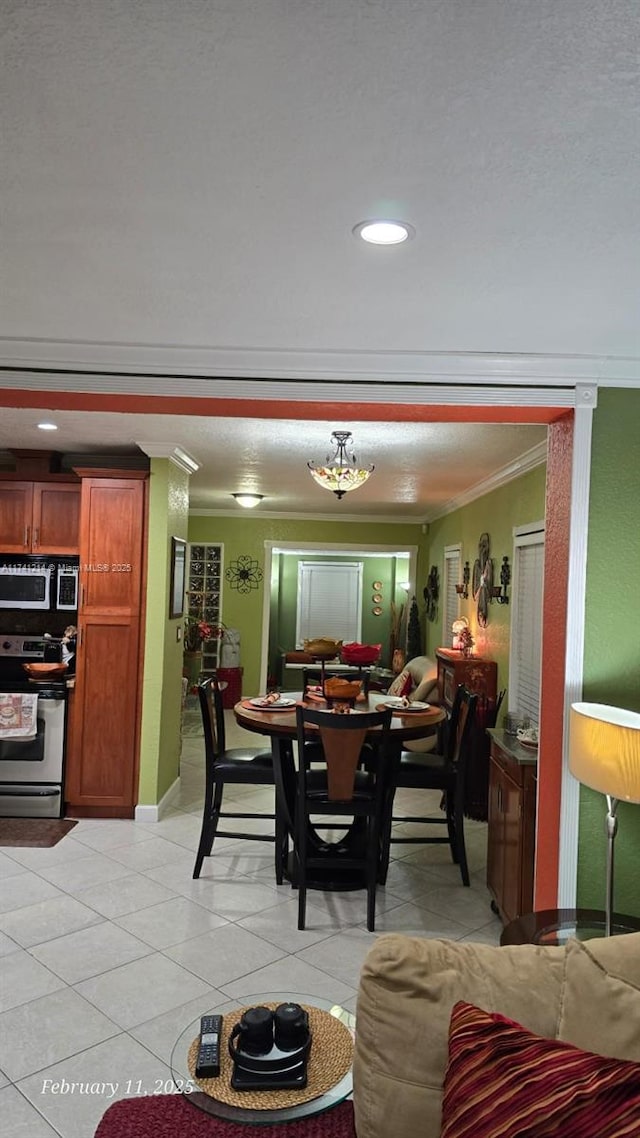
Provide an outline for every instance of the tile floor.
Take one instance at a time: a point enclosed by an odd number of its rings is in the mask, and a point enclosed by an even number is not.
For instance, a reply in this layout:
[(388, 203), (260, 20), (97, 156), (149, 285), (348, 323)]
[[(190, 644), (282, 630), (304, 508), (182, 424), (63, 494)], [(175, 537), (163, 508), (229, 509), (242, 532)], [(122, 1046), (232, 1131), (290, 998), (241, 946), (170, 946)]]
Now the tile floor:
[[(289, 885), (275, 886), (272, 845), (219, 838), (198, 882), (191, 878), (199, 834), (204, 775), (202, 738), (184, 738), (180, 797), (168, 815), (156, 824), (84, 819), (52, 849), (2, 848), (0, 857), (0, 1116), (11, 1138), (90, 1138), (110, 1101), (135, 1093), (169, 1092), (172, 1045), (189, 1022), (226, 999), (284, 990), (339, 1002), (354, 1010), (359, 968), (375, 936), (389, 931), (498, 944), (501, 924), (491, 911), (485, 883), (486, 825), (467, 823), (472, 888), (464, 889), (446, 846), (394, 846), (387, 886), (379, 891), (375, 934), (365, 931), (365, 893), (310, 893), (305, 931), (297, 931), (297, 900)], [(269, 808), (273, 791), (248, 787), (233, 792), (247, 809)], [(227, 745), (256, 740), (229, 722)], [(397, 806), (409, 807), (414, 792), (400, 791)], [(433, 794), (430, 809), (438, 812), (438, 796)]]

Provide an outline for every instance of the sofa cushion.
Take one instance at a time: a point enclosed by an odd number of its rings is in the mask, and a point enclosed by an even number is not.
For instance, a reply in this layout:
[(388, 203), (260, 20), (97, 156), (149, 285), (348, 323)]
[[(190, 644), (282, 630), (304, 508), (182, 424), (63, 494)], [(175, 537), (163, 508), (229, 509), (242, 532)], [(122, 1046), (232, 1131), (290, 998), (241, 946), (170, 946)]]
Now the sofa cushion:
[(442, 1087), (448, 1052), (449, 1021), (453, 1005), (461, 999), (507, 1015), (543, 1035), (556, 1036), (563, 973), (564, 951), (563, 947), (526, 945), (499, 948), (487, 945), (408, 937), (398, 934), (381, 935), (367, 954), (361, 973), (357, 1005), (357, 1025), (354, 1060), (354, 1100), (358, 1138), (389, 1138), (389, 1119), (393, 1119), (393, 1133), (404, 1138), (415, 1135), (438, 1135), (441, 1117)]
[(566, 1134), (574, 1138), (618, 1138), (638, 1133), (640, 1105), (640, 1064), (612, 1059), (533, 1033), (504, 1015), (487, 1012), (463, 1000), (452, 1011), (449, 1039), (449, 1056), (444, 1085), (441, 1138), (497, 1138), (501, 1136), (533, 1135), (542, 1138)]
[[(608, 972), (605, 966), (596, 957), (598, 941), (583, 943), (571, 939), (567, 946), (557, 1038), (589, 1051), (620, 1059), (629, 1059), (640, 1063), (640, 987)], [(640, 953), (640, 932), (607, 938), (617, 944), (619, 953), (632, 951), (636, 958)]]

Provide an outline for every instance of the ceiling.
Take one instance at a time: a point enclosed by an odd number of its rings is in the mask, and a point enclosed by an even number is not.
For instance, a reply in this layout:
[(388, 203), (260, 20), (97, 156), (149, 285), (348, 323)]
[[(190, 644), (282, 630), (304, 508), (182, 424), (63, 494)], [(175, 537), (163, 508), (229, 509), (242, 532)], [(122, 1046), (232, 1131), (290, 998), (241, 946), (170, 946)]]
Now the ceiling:
[[(138, 451), (170, 454), (177, 439), (182, 440), (190, 455), (202, 463), (201, 469), (190, 478), (190, 508), (248, 513), (231, 499), (232, 492), (243, 490), (265, 495), (256, 513), (316, 516), (421, 522), (443, 513), (450, 504), (497, 477), (513, 477), (517, 470), (541, 461), (547, 432), (545, 426), (525, 425), (422, 423), (338, 423), (285, 420), (270, 422), (249, 418), (220, 418), (64, 411), (53, 416), (59, 428), (56, 433), (39, 431), (36, 424), (42, 417), (36, 410), (3, 409), (2, 436), (14, 446), (70, 452), (128, 454)], [(341, 500), (315, 483), (306, 466), (309, 459), (322, 463), (331, 451), (330, 434), (337, 425), (353, 429), (353, 449), (364, 464), (374, 463), (376, 469), (365, 484)]]
[[(611, 359), (640, 377), (640, 197), (639, 193), (640, 11), (636, 0), (350, 0), (82, 0), (14, 0), (3, 10), (0, 104), (3, 125), (0, 356), (5, 366), (81, 358), (91, 372), (110, 358), (161, 374), (163, 359), (179, 360), (183, 376), (196, 355), (206, 376), (208, 360), (243, 361), (223, 374), (250, 375), (276, 353), (294, 375), (302, 354), (316, 353), (327, 375), (338, 358), (357, 361), (362, 382), (371, 366), (380, 374), (408, 359), (467, 358), (469, 375), (484, 359), (535, 359), (538, 377), (554, 383), (558, 361), (572, 360), (596, 377)], [(253, 488), (266, 496), (260, 511), (425, 518), (525, 455), (545, 437), (542, 426), (392, 423), (360, 421), (228, 418), (212, 417), (55, 412), (60, 428), (54, 444), (35, 429), (35, 408), (3, 413), (0, 446), (51, 446), (63, 450), (128, 448), (135, 442), (180, 444), (202, 462), (202, 471), (193, 478), (193, 506), (224, 510), (236, 489)], [(368, 484), (338, 504), (304, 470), (307, 459), (326, 457), (331, 429), (352, 429), (357, 455), (377, 468)], [(415, 228), (415, 238), (393, 249), (366, 246), (351, 233), (358, 221), (377, 216), (404, 218)], [(180, 394), (180, 378), (168, 381), (167, 393)]]

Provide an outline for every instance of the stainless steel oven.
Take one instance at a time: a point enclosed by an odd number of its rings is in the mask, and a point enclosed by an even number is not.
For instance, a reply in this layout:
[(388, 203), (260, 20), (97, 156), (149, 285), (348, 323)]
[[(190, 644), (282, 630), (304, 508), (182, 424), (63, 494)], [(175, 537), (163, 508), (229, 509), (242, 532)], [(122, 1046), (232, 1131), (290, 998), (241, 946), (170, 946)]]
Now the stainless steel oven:
[(62, 817), (64, 807), (63, 794), (66, 717), (66, 680), (57, 677), (34, 681), (27, 678), (22, 666), (23, 662), (43, 662), (52, 658), (53, 645), (43, 639), (0, 635), (0, 702), (3, 693), (36, 695), (37, 732), (30, 738), (11, 737), (11, 731), (0, 732), (0, 815), (12, 817)]

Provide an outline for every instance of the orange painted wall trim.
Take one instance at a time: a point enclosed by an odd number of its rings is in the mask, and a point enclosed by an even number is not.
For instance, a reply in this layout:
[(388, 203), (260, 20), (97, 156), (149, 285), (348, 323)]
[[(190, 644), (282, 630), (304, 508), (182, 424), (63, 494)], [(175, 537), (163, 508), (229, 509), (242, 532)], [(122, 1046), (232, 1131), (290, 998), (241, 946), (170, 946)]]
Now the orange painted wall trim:
[(538, 759), (538, 792), (534, 910), (555, 908), (557, 904), (559, 861), (559, 836), (561, 801), (568, 579), (573, 437), (573, 411), (549, 427), (546, 488), (543, 623), (540, 732), (541, 741)]
[(430, 405), (364, 402), (308, 402), (297, 400), (267, 400), (235, 398), (193, 397), (84, 392), (19, 390), (14, 388), (0, 389), (0, 406), (57, 410), (96, 411), (118, 413), (138, 413), (274, 419), (358, 421), (528, 423), (548, 424), (566, 413), (566, 408), (489, 405)]

